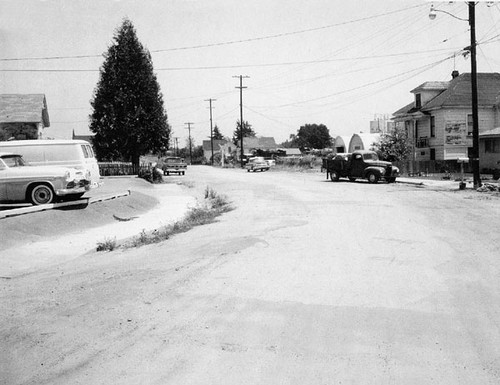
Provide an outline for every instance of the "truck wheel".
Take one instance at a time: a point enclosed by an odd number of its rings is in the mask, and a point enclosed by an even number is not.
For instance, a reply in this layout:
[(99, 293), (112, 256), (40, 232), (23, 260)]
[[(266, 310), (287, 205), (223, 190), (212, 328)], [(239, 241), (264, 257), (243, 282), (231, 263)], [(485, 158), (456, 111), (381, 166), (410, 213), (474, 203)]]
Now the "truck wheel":
[(367, 176), (368, 182), (374, 184), (378, 183), (379, 179), (379, 177), (376, 173), (370, 172)]
[(182, 173), (183, 177), (185, 174), (184, 170)]
[(349, 177), (349, 181), (351, 182), (355, 182), (356, 180), (356, 178), (354, 177)]
[(338, 173), (335, 171), (331, 171), (330, 173), (330, 177), (332, 182), (336, 182), (338, 181), (340, 177)]
[(39, 205), (52, 203), (54, 201), (55, 195), (52, 189), (49, 185), (42, 184), (38, 184), (31, 188), (29, 192), (29, 201), (34, 205)]

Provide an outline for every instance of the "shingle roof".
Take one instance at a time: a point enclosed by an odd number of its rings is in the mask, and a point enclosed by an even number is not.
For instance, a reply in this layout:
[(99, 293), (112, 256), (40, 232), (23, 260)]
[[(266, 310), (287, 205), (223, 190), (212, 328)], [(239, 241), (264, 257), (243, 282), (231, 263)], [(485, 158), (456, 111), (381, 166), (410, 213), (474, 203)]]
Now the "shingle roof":
[(427, 81), (415, 88), (415, 89), (411, 90), (412, 93), (423, 90), (446, 90), (448, 87), (450, 82), (448, 81)]
[[(220, 151), (220, 149), (219, 145), (224, 145), (229, 142), (223, 139), (221, 140), (214, 139), (213, 141), (213, 145), (214, 151)], [(207, 151), (211, 151), (211, 141), (209, 140), (205, 140), (202, 142), (203, 148), (203, 150)]]
[(394, 112), (393, 115), (395, 116), (409, 113), (409, 110), (413, 108), (414, 106), (414, 102), (412, 102), (407, 105)]
[(251, 149), (274, 149), (278, 148), (273, 137), (246, 137), (244, 138), (243, 139), (243, 144), (244, 148)]
[[(424, 105), (421, 110), (425, 110), (440, 107), (448, 107), (471, 106), (471, 73), (464, 73), (449, 82), (448, 88)], [(500, 73), (477, 73), (478, 105), (483, 106), (492, 106), (496, 104), (496, 98), (500, 91)]]
[(0, 97), (0, 123), (38, 123), (43, 122), (45, 127), (49, 127), (50, 123), (45, 96), (44, 94), (2, 94)]

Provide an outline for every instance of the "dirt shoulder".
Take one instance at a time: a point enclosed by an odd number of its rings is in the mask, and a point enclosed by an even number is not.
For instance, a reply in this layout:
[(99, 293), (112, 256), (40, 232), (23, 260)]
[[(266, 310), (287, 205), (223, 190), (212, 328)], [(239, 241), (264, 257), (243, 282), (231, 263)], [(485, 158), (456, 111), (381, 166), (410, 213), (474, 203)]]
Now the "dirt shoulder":
[(0, 220), (0, 232), (2, 236), (2, 243), (0, 247), (0, 256), (2, 263), (0, 274), (9, 276), (47, 264), (52, 264), (77, 257), (95, 249), (97, 243), (109, 239), (119, 240), (138, 235), (143, 230), (151, 230), (170, 223), (182, 217), (190, 206), (194, 204), (196, 191), (174, 183), (168, 183), (153, 185), (139, 178), (131, 177), (127, 178), (105, 178), (103, 187), (92, 191), (87, 195), (94, 197), (130, 190), (130, 195), (70, 209), (62, 210), (50, 210)]

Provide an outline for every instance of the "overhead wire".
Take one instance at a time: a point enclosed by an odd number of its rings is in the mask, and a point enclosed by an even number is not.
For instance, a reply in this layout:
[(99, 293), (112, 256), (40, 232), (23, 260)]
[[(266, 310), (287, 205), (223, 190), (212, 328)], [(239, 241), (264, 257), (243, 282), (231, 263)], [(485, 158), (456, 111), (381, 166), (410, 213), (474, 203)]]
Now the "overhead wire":
[[(294, 31), (268, 35), (252, 38), (198, 45), (181, 47), (150, 50), (149, 52), (154, 53), (176, 51), (197, 49), (214, 47), (218, 46), (238, 44), (256, 41), (279, 38), (289, 36), (312, 32), (341, 26), (360, 22), (391, 15), (419, 7), (422, 7), (422, 4), (412, 6), (379, 14), (332, 24), (324, 26), (305, 29)], [(62, 55), (54, 56), (36, 57), (14, 58), (0, 58), (0, 61), (26, 61), (49, 60), (74, 59), (91, 58), (102, 57), (102, 54), (91, 54), (89, 55)]]

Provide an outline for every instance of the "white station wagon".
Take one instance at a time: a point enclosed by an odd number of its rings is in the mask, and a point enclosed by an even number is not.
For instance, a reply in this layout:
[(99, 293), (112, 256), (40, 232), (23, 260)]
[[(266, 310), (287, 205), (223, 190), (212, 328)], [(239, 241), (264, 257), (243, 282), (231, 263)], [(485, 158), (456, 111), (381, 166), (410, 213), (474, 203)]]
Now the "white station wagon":
[(84, 173), (80, 170), (69, 168), (53, 166), (30, 166), (19, 154), (0, 152), (0, 202), (30, 202), (35, 205), (48, 204), (64, 197), (68, 199), (79, 199), (90, 187), (90, 181), (84, 177)]

